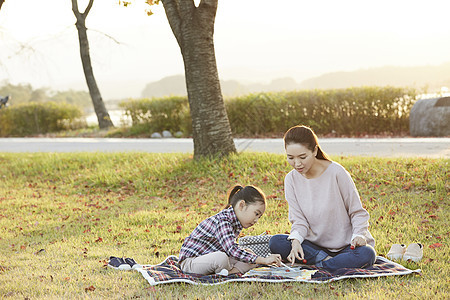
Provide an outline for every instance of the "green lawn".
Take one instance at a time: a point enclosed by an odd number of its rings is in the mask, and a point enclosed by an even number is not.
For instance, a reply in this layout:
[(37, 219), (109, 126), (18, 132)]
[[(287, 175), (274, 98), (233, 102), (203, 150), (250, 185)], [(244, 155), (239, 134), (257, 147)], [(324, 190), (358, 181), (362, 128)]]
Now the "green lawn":
[(109, 255), (133, 257), (138, 263), (157, 264), (170, 254), (177, 255), (183, 240), (201, 220), (220, 210), (226, 204), (226, 191), (235, 184), (253, 184), (261, 187), (268, 197), (268, 207), (265, 214), (254, 227), (244, 230), (242, 234), (258, 234), (266, 230), (273, 234), (287, 232), (291, 228), (287, 219), (288, 208), (283, 196), (283, 177), (290, 169), (283, 155), (260, 153), (246, 153), (223, 160), (206, 160), (196, 163), (189, 154), (156, 154), (140, 153), (14, 154), (0, 153), (0, 298), (23, 299), (136, 298), (265, 299), (322, 298), (385, 299), (424, 298), (449, 299), (449, 293), (449, 218), (450, 172), (448, 159), (393, 159), (350, 157), (332, 157), (350, 171), (360, 192), (363, 203), (371, 215), (371, 231), (376, 240), (376, 249), (379, 255), (385, 255), (393, 243), (423, 242), (424, 246), (424, 258), (420, 263), (400, 262), (410, 269), (422, 268), (422, 276), (415, 275), (355, 280), (344, 280), (328, 284), (268, 283), (232, 283), (216, 286), (196, 286), (184, 284), (171, 284), (151, 287), (138, 272), (118, 271), (105, 267)]

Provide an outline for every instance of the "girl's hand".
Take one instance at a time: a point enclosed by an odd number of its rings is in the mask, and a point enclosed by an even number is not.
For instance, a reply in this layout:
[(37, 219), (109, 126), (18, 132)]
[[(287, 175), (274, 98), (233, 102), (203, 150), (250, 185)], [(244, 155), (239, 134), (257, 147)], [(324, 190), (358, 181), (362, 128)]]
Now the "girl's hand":
[(298, 240), (294, 239), (293, 239), (291, 243), (292, 243), (292, 249), (290, 253), (287, 258), (288, 261), (292, 263), (291, 264), (292, 266), (297, 258), (299, 261), (303, 261), (304, 257), (304, 253), (300, 243)]
[(366, 239), (360, 236), (356, 236), (351, 242), (351, 249), (355, 249), (353, 248), (360, 246), (365, 246), (367, 243)]
[(255, 263), (259, 264), (270, 265), (275, 265), (279, 267), (281, 266), (281, 255), (277, 254), (272, 254), (269, 256), (264, 258), (262, 257), (258, 257), (255, 262)]

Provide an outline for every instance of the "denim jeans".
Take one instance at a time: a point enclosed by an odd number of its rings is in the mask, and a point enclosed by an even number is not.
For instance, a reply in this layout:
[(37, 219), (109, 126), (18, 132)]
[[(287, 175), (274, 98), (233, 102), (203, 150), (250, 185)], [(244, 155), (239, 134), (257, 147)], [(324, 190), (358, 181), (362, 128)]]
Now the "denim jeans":
[[(316, 245), (309, 241), (304, 240), (301, 246), (303, 247), (304, 257), (309, 265), (315, 265), (330, 271), (334, 271), (341, 268), (364, 268), (372, 266), (374, 264), (376, 257), (376, 252), (370, 245), (363, 246), (359, 246), (352, 250), (349, 245), (337, 252), (332, 252), (326, 249)], [(282, 234), (272, 236), (269, 242), (270, 251), (274, 254), (280, 254), (283, 260), (287, 262), (287, 258), (292, 248), (291, 241), (287, 239), (289, 235)], [(329, 256), (333, 257), (325, 261), (322, 260)], [(302, 262), (296, 260), (297, 264)]]

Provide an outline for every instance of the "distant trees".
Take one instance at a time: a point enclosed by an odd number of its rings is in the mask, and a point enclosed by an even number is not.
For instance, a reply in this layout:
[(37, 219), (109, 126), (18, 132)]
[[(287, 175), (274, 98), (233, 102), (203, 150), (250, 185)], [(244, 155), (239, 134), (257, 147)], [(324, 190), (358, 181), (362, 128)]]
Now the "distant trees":
[(85, 23), (87, 17), (93, 4), (94, 0), (90, 0), (84, 12), (80, 13), (77, 0), (72, 0), (72, 10), (77, 20), (75, 25), (77, 29), (80, 47), (80, 54), (84, 72), (89, 91), (98, 121), (100, 129), (107, 129), (114, 126), (104, 103), (93, 73), (92, 65), (90, 57), (89, 46), (87, 35), (87, 29)]
[(9, 105), (22, 103), (31, 101), (35, 94), (36, 96), (36, 91), (34, 90), (30, 84), (26, 84), (12, 85), (14, 84), (5, 83), (4, 85), (0, 86), (0, 95), (11, 95), (13, 103), (12, 101)]
[(88, 92), (82, 91), (66, 90), (68, 91), (61, 91), (51, 92), (50, 94), (50, 98), (52, 101), (59, 102), (64, 102), (78, 106), (82, 108), (84, 108), (88, 107), (91, 103), (90, 96)]
[(92, 103), (90, 97), (89, 93), (82, 91), (76, 91), (72, 90), (64, 91), (53, 91), (45, 88), (33, 89), (30, 84), (20, 84), (16, 85), (8, 83), (4, 83), (4, 84), (0, 86), (0, 95), (10, 95), (11, 97), (9, 104), (12, 105), (31, 102), (44, 102), (49, 101), (60, 102), (64, 102), (75, 105), (81, 108), (86, 108)]

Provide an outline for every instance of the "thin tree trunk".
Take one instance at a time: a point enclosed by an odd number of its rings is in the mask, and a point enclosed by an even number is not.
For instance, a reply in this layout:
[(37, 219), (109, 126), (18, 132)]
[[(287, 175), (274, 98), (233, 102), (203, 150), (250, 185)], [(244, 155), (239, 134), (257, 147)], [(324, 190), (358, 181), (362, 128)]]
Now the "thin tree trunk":
[(102, 98), (93, 73), (89, 49), (89, 45), (87, 35), (87, 30), (85, 23), (86, 18), (93, 4), (94, 0), (90, 0), (88, 5), (84, 13), (79, 13), (77, 0), (72, 0), (72, 10), (77, 19), (76, 26), (78, 34), (80, 47), (80, 55), (85, 76), (89, 91), (94, 107), (95, 113), (96, 113), (100, 129), (107, 129), (114, 126), (111, 120), (108, 112)]
[(201, 1), (200, 5), (196, 8), (192, 0), (162, 0), (169, 23), (180, 47), (184, 62), (186, 82), (192, 122), (194, 149), (194, 158), (216, 155), (225, 156), (236, 151), (221, 91), (217, 68), (213, 39), (215, 17), (218, 0)]

